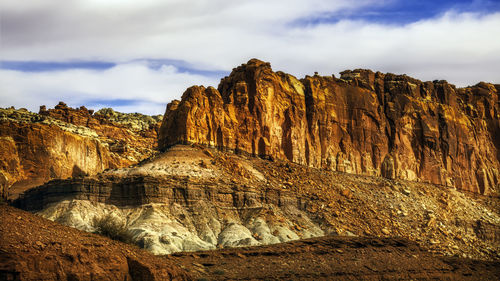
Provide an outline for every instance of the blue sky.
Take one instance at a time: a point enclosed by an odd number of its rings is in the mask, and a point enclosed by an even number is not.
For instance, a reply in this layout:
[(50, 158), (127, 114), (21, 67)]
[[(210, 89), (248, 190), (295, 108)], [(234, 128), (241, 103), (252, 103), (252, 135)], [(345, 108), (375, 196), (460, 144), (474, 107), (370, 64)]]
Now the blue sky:
[(380, 4), (375, 3), (368, 7), (355, 11), (348, 12), (340, 11), (329, 13), (316, 17), (302, 19), (297, 22), (303, 24), (311, 23), (313, 24), (337, 22), (343, 20), (355, 20), (379, 23), (393, 25), (404, 25), (423, 20), (435, 18), (451, 11), (462, 13), (466, 12), (473, 13), (488, 13), (500, 11), (500, 1), (496, 0), (473, 1), (471, 0), (429, 0), (411, 1), (380, 1)]
[(500, 39), (496, 35), (500, 29), (500, 1), (484, 0), (479, 1), (319, 0), (194, 0), (190, 1), (172, 0), (163, 1), (157, 0), (70, 0), (66, 1), (46, 0), (5, 0), (0, 3), (0, 107), (15, 106), (37, 111), (39, 105), (45, 104), (52, 108), (60, 99), (72, 106), (84, 105), (91, 108), (112, 107), (120, 111), (154, 114), (163, 113), (167, 103), (173, 99), (179, 99), (186, 88), (192, 85), (217, 86), (220, 80), (235, 67), (254, 57), (271, 62), (273, 69), (288, 72), (299, 77), (316, 72), (325, 75), (337, 74), (345, 69), (368, 68), (384, 72), (404, 73), (423, 80), (445, 79), (462, 87), (482, 81), (500, 83)]
[(0, 62), (0, 68), (7, 70), (13, 70), (27, 72), (59, 71), (71, 69), (82, 69), (105, 70), (116, 66), (116, 63), (111, 62), (97, 61), (75, 61), (57, 62), (51, 61), (47, 62), (41, 61), (11, 61), (5, 60)]
[[(104, 61), (65, 61), (61, 62), (57, 61), (12, 61), (4, 60), (0, 62), (0, 69), (11, 70), (26, 72), (37, 72), (60, 71), (75, 69), (106, 70), (116, 67), (119, 63)], [(147, 64), (147, 67), (154, 70), (158, 70), (165, 65), (172, 65), (176, 67), (179, 72), (197, 74), (206, 76), (221, 77), (230, 73), (228, 71), (220, 70), (214, 70), (198, 69), (194, 66), (191, 66), (183, 61), (168, 59), (137, 59), (137, 60), (126, 62), (129, 63), (139, 62)]]

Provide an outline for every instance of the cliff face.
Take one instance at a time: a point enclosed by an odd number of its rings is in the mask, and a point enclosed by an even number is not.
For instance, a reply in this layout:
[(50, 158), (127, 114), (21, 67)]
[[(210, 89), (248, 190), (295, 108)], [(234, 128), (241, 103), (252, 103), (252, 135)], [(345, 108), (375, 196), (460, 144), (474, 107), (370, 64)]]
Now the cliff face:
[(64, 131), (56, 126), (50, 126), (39, 124), (1, 123), (3, 136), (0, 140), (1, 145), (9, 147), (7, 151), (2, 151), (1, 169), (3, 174), (5, 187), (9, 187), (14, 184), (22, 189), (39, 184), (54, 178), (63, 178), (85, 174), (95, 174), (107, 168), (131, 164), (126, 160), (122, 162), (118, 159), (111, 156), (108, 150), (97, 140)]
[(159, 136), (159, 147), (165, 149), (177, 143), (197, 143), (246, 153), (257, 156), (288, 160), (296, 163), (350, 173), (380, 176), (452, 186), (469, 191), (486, 194), (497, 188), (499, 182), (500, 130), (498, 103), (499, 85), (480, 83), (472, 87), (458, 89), (445, 81), (424, 82), (402, 75), (375, 73), (369, 70), (343, 71), (340, 79), (315, 75), (301, 80), (282, 72), (273, 72), (269, 64), (254, 59), (235, 69), (229, 76), (222, 79), (218, 89), (195, 86), (186, 90), (181, 101), (175, 101), (168, 105)]
[(134, 116), (127, 118), (116, 118), (124, 114), (106, 110), (95, 113), (83, 107), (79, 109), (68, 108), (64, 103), (60, 103), (53, 109), (46, 110), (42, 105), (39, 115), (26, 110), (0, 109), (0, 194), (6, 198), (8, 193), (16, 194), (27, 188), (41, 184), (51, 179), (60, 178), (75, 177), (87, 174), (96, 174), (108, 168), (116, 168), (128, 166), (150, 156), (156, 144), (156, 137), (160, 122), (151, 118), (145, 121)]

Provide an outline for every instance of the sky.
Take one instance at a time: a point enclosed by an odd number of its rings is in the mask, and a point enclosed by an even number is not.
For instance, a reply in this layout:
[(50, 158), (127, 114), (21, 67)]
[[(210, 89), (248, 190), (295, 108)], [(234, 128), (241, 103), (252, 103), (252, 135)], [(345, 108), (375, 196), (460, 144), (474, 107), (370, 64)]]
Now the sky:
[(217, 86), (221, 78), (228, 75), (233, 68), (255, 57), (270, 62), (275, 71), (280, 70), (301, 78), (308, 74), (335, 75), (346, 69), (367, 68), (376, 71), (404, 74), (423, 80), (446, 80), (461, 87), (475, 84), (482, 81), (500, 84), (500, 0), (440, 0), (201, 0), (22, 0), (1, 0), (0, 5), (0, 107), (23, 107), (36, 112), (41, 104), (52, 107), (62, 100), (74, 108), (84, 104), (87, 108), (113, 107), (117, 111), (151, 114), (163, 114), (168, 102), (181, 97), (186, 88), (193, 85)]

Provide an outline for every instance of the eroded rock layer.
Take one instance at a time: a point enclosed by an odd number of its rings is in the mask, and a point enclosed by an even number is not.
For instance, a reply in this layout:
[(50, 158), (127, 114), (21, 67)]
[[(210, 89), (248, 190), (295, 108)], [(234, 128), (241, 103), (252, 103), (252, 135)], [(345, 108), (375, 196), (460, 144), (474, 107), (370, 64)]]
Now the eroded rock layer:
[(196, 145), (192, 146), (176, 145), (164, 153), (132, 167), (108, 170), (95, 176), (53, 181), (25, 192), (15, 201), (15, 205), (57, 222), (93, 233), (99, 227), (95, 220), (111, 216), (122, 223), (138, 245), (156, 254), (164, 254), (182, 251), (206, 250), (225, 247), (263, 245), (325, 235), (392, 236), (405, 237), (439, 253), (486, 259), (500, 259), (500, 222), (498, 197), (472, 195), (455, 190), (428, 184), (334, 172), (292, 163), (285, 160), (270, 161), (221, 151)]
[(285, 159), (296, 163), (350, 173), (380, 176), (444, 185), (483, 194), (491, 193), (499, 184), (499, 161), (500, 129), (498, 105), (499, 85), (480, 83), (472, 87), (458, 88), (444, 81), (423, 82), (404, 75), (384, 74), (360, 69), (342, 72), (340, 79), (316, 75), (299, 80), (293, 76), (282, 72), (274, 72), (268, 63), (254, 59), (236, 69), (227, 77), (223, 78), (217, 89), (210, 87), (194, 86), (186, 90), (181, 101), (174, 101), (168, 105), (160, 132), (159, 147), (165, 149), (177, 143), (197, 143), (275, 159)]
[(135, 114), (125, 114), (106, 109), (94, 112), (83, 107), (76, 109), (70, 108), (61, 102), (53, 109), (48, 110), (42, 105), (39, 115), (23, 109), (6, 108), (0, 110), (0, 197), (7, 197), (8, 193), (15, 195), (27, 188), (41, 184), (51, 179), (59, 178), (76, 177), (88, 174), (94, 175), (108, 168), (126, 167), (152, 155), (156, 146), (157, 133), (161, 116), (154, 117)]

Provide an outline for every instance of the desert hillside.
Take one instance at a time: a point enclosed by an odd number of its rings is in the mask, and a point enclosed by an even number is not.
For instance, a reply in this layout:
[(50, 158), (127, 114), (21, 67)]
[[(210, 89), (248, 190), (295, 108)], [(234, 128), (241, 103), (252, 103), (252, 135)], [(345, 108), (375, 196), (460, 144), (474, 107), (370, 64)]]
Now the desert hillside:
[[(500, 259), (500, 234), (499, 159), (500, 131), (498, 101), (499, 85), (484, 83), (460, 89), (444, 81), (423, 82), (407, 76), (360, 70), (342, 72), (340, 78), (315, 75), (299, 79), (280, 71), (274, 72), (269, 64), (252, 58), (221, 80), (218, 88), (198, 86), (187, 88), (180, 101), (168, 103), (164, 117), (117, 113), (110, 108), (94, 112), (84, 107), (73, 109), (60, 102), (53, 110), (41, 106), (39, 114), (10, 108), (0, 110), (0, 168), (3, 192), (12, 194), (10, 204), (39, 216), (34, 216), (10, 207), (2, 207), (3, 214), (16, 228), (1, 228), (1, 235), (10, 239), (2, 245), (2, 255), (9, 256), (26, 251), (30, 262), (37, 263), (37, 254), (58, 252), (55, 262), (62, 258), (54, 241), (65, 247), (69, 241), (52, 236), (33, 238), (32, 234), (54, 226), (63, 238), (66, 231), (94, 246), (96, 236), (84, 232), (103, 232), (99, 221), (108, 220), (121, 229), (115, 237), (165, 258), (144, 257), (155, 266), (164, 262), (180, 264), (185, 273), (169, 266), (178, 277), (242, 279), (263, 278), (277, 279), (386, 278), (406, 278), (495, 279)], [(129, 256), (117, 255), (121, 265), (109, 264), (109, 271), (125, 280), (141, 267), (146, 275), (161, 274), (141, 263), (140, 254), (131, 265)], [(91, 257), (95, 253), (83, 243), (56, 272), (73, 272), (83, 280), (92, 263), (74, 263), (81, 250)], [(49, 271), (53, 263), (27, 270), (25, 263), (16, 258), (8, 267), (12, 275), (27, 271), (34, 276)], [(85, 231), (69, 230), (44, 219)], [(29, 223), (35, 223), (38, 230), (30, 231)], [(117, 243), (119, 249), (130, 249)]]
[(152, 255), (144, 250), (97, 235), (83, 232), (55, 223), (21, 210), (0, 204), (0, 216), (2, 220), (0, 227), (0, 280), (193, 280), (173, 262)]
[(403, 239), (383, 238), (336, 237), (317, 238), (270, 246), (260, 247), (225, 249), (206, 252), (183, 253), (162, 257), (154, 256), (145, 251), (129, 245), (60, 225), (24, 211), (0, 204), (0, 214), (3, 222), (0, 227), (0, 280), (263, 280), (339, 280), (352, 279), (361, 280), (386, 279), (413, 279), (497, 280), (500, 268), (498, 262), (487, 262), (456, 258), (446, 258), (432, 255), (411, 242)]
[(24, 193), (15, 203), (20, 208), (33, 211), (46, 218), (87, 231), (94, 231), (93, 218), (113, 214), (125, 223), (139, 245), (156, 254), (168, 254), (181, 251), (209, 250), (224, 247), (262, 245), (327, 235), (345, 235), (391, 237), (395, 236), (408, 238), (431, 250), (442, 254), (483, 259), (499, 259), (500, 230), (499, 199), (495, 197), (464, 193), (453, 188), (378, 177), (356, 175), (309, 167), (282, 160), (273, 161), (225, 152), (199, 146), (176, 145), (157, 157), (130, 168), (112, 169), (94, 176), (52, 181)]

